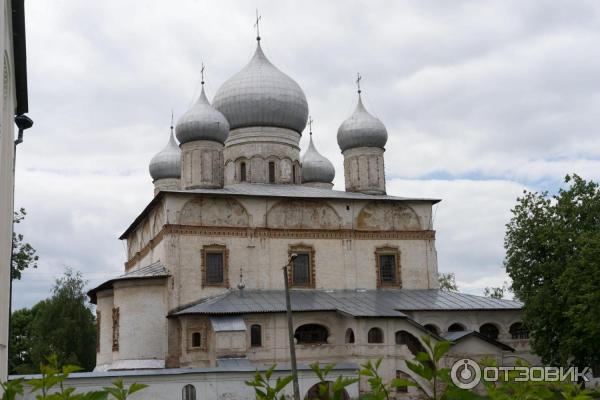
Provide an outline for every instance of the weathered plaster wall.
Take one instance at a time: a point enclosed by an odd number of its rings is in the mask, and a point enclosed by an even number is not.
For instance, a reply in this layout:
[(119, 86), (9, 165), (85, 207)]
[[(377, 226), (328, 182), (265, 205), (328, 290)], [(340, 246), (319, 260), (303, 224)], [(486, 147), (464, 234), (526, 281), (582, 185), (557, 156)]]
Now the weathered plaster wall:
[(114, 294), (112, 289), (110, 289), (97, 293), (97, 304), (96, 308), (97, 314), (100, 318), (99, 323), (99, 327), (97, 331), (99, 334), (97, 350), (96, 367), (97, 370), (105, 370), (113, 363), (112, 338), (112, 310), (114, 306)]

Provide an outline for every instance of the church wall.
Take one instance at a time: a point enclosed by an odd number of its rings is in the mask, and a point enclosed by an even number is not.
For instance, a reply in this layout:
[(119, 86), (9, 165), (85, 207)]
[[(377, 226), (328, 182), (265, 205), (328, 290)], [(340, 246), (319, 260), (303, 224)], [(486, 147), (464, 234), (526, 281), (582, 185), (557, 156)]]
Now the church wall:
[(100, 334), (97, 338), (97, 351), (96, 360), (97, 370), (103, 370), (113, 362), (112, 339), (112, 312), (114, 305), (114, 294), (112, 289), (97, 292), (97, 303), (96, 307), (98, 328), (96, 332)]
[(119, 309), (118, 333), (118, 350), (113, 353), (113, 362), (127, 360), (164, 360), (166, 356), (167, 333), (166, 320), (167, 311), (166, 300), (165, 280), (124, 281), (114, 283), (114, 307)]

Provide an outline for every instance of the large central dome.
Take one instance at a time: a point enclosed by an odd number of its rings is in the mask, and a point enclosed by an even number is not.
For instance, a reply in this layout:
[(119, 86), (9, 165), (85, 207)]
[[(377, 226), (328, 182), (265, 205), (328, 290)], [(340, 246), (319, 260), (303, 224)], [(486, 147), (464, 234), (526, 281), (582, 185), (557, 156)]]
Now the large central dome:
[(246, 127), (266, 126), (286, 128), (301, 133), (306, 125), (308, 113), (308, 106), (305, 95), (299, 85), (291, 78), (278, 69), (267, 59), (262, 50), (259, 42), (255, 53), (251, 60), (242, 70), (225, 82), (218, 90), (213, 100), (213, 106), (227, 118), (231, 129)]

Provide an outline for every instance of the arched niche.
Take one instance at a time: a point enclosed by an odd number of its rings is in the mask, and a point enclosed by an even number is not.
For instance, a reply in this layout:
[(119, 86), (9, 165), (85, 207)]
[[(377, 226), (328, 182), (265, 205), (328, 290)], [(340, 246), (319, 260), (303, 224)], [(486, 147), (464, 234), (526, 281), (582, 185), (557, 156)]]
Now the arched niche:
[(357, 229), (362, 230), (406, 231), (412, 231), (421, 230), (421, 226), (418, 215), (411, 207), (395, 202), (370, 202), (362, 208), (357, 218)]
[(209, 197), (203, 197), (190, 200), (182, 207), (179, 217), (179, 223), (183, 225), (206, 226), (246, 227), (249, 223), (249, 215), (245, 208), (236, 200), (231, 198)]
[(327, 202), (320, 200), (292, 200), (283, 200), (275, 204), (267, 213), (267, 227), (271, 228), (292, 229), (329, 229), (336, 230), (342, 227), (342, 220), (337, 213)]

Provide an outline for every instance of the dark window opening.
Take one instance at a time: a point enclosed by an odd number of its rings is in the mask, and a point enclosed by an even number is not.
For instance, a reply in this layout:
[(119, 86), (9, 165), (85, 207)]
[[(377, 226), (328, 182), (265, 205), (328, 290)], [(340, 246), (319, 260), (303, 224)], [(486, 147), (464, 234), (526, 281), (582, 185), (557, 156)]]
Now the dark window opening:
[(438, 327), (432, 324), (428, 324), (424, 325), (425, 329), (434, 334), (439, 335), (440, 331)]
[(371, 328), (368, 332), (368, 343), (378, 344), (384, 342), (383, 333), (383, 331), (379, 328), (374, 327), (376, 328)]
[(296, 165), (293, 165), (292, 170), (292, 175), (293, 183), (295, 184), (297, 183), (297, 179), (296, 176), (297, 172)]
[(307, 324), (301, 326), (296, 329), (294, 336), (296, 339), (298, 344), (326, 344), (327, 342), (328, 333), (327, 328), (321, 325), (317, 324)]
[(194, 332), (192, 335), (192, 347), (201, 347), (201, 334), (198, 332)]
[(457, 332), (464, 331), (466, 330), (464, 326), (458, 323), (454, 323), (448, 328), (448, 332)]
[(262, 338), (261, 325), (255, 324), (251, 326), (250, 337), (251, 335), (251, 347), (258, 347), (262, 346)]
[(388, 254), (379, 256), (380, 260), (380, 278), (382, 283), (396, 283), (396, 256), (392, 254)]
[(495, 325), (489, 323), (485, 323), (487, 324), (484, 324), (480, 327), (479, 332), (483, 335), (489, 338), (494, 340), (498, 339), (499, 334), (499, 330), (498, 329)]
[(206, 282), (209, 284), (219, 284), (224, 282), (223, 257), (223, 252), (207, 252), (205, 257), (206, 259)]
[(395, 341), (397, 345), (406, 345), (411, 353), (416, 356), (420, 352), (426, 352), (426, 351), (422, 344), (415, 336), (410, 333), (406, 331), (399, 331), (395, 333)]
[(350, 328), (349, 327), (346, 331), (345, 338), (345, 343), (355, 343), (355, 338), (353, 330)]
[(182, 400), (196, 400), (196, 391), (194, 386), (189, 384), (183, 387), (182, 394)]
[(244, 162), (243, 161), (240, 165), (240, 181), (243, 182), (247, 181), (246, 170), (246, 163)]
[(269, 183), (275, 183), (275, 163), (273, 162), (269, 162), (268, 167)]
[(292, 286), (309, 286), (311, 282), (310, 265), (310, 257), (309, 253), (297, 253), (297, 258), (293, 261), (292, 270)]
[(509, 329), (510, 334), (512, 339), (529, 339), (529, 332), (527, 328), (520, 322), (519, 322), (512, 324)]
[[(396, 370), (396, 378), (399, 379), (407, 380), (411, 380), (410, 378), (407, 374), (402, 371), (398, 370)], [(403, 393), (407, 393), (408, 391), (408, 386), (396, 386), (396, 392)]]

